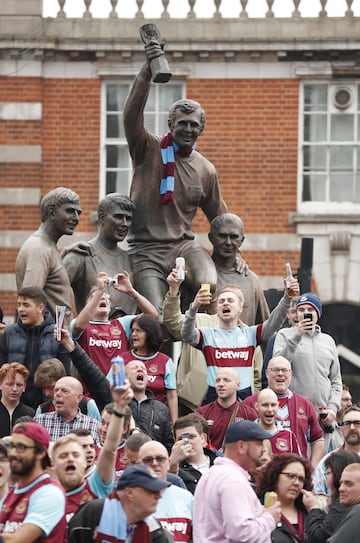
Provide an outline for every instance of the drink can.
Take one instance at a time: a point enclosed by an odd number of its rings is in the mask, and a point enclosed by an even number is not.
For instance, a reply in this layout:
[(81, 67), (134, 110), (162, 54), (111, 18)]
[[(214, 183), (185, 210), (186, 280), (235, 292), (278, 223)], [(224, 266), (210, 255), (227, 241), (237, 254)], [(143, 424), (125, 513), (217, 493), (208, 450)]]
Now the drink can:
[(176, 260), (175, 265), (177, 273), (177, 280), (180, 281), (184, 281), (185, 279), (185, 259), (182, 257), (177, 257)]
[(125, 383), (125, 366), (124, 361), (122, 357), (118, 356), (119, 357), (116, 357), (111, 360), (112, 368), (113, 381), (113, 385), (115, 388), (119, 388), (123, 386)]
[(273, 491), (268, 491), (270, 492), (266, 492), (264, 498), (264, 504), (265, 508), (272, 506), (277, 500), (278, 499), (277, 494), (277, 493)]
[(206, 290), (209, 294), (210, 292), (210, 284), (206, 283), (202, 283), (204, 284), (201, 284), (201, 289), (204, 290)]

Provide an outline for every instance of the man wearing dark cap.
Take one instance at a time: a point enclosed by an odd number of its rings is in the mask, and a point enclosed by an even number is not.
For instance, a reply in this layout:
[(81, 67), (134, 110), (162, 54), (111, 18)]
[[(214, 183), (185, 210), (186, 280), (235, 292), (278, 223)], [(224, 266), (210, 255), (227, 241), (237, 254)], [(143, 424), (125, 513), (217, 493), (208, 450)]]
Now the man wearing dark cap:
[(125, 307), (121, 306), (112, 306), (109, 313), (109, 319), (110, 321), (114, 319), (115, 319), (128, 315), (128, 313)]
[(322, 305), (320, 299), (315, 294), (308, 292), (300, 296), (297, 301), (297, 315), (298, 323), (292, 328), (281, 329), (277, 334), (274, 345), (274, 356), (283, 356), (291, 362), (293, 376), (291, 382), (290, 389), (308, 398), (318, 413), (322, 411), (326, 416), (321, 423), (328, 428), (336, 419), (336, 414), (340, 407), (342, 384), (341, 371), (335, 341), (331, 336), (322, 332), (320, 326), (316, 323), (322, 314)]
[(0, 543), (9, 543), (56, 542), (63, 542), (65, 535), (65, 498), (64, 493), (59, 484), (48, 475), (46, 468), (50, 465), (50, 461), (47, 450), (49, 445), (49, 436), (45, 428), (34, 422), (18, 423), (14, 428), (9, 445), (8, 457), (12, 475), (17, 478), (17, 482), (7, 495), (3, 502), (0, 514)]
[[(96, 542), (101, 543), (107, 541), (116, 541), (120, 543), (131, 540), (132, 543), (151, 543), (152, 537), (148, 523), (143, 520), (156, 511), (157, 505), (161, 495), (161, 491), (168, 487), (169, 483), (152, 474), (146, 466), (140, 465), (136, 465), (126, 468), (118, 481), (116, 490), (104, 500), (95, 500), (86, 504), (75, 514), (70, 523), (68, 535), (69, 543), (89, 543), (94, 541), (93, 536), (96, 529)], [(161, 542), (167, 539), (160, 539)], [(162, 532), (162, 528), (157, 528)]]
[(249, 482), (249, 471), (259, 466), (259, 460), (264, 451), (263, 440), (272, 437), (261, 428), (255, 422), (244, 420), (230, 425), (225, 434), (225, 449), (224, 456), (216, 459), (212, 468), (202, 476), (195, 491), (194, 500), (193, 523), (193, 543), (233, 543), (243, 541), (250, 543), (270, 543), (271, 539), (270, 535), (280, 518), (281, 507), (279, 502), (264, 510)]

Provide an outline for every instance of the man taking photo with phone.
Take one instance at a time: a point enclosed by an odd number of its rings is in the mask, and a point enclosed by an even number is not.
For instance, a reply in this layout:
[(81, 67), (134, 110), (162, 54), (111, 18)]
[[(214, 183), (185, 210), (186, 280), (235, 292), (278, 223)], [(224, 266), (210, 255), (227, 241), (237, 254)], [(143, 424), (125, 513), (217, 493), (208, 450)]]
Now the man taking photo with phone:
[(320, 327), (317, 323), (322, 314), (322, 305), (320, 299), (314, 294), (310, 292), (301, 295), (297, 301), (297, 315), (298, 323), (292, 328), (281, 329), (276, 336), (274, 347), (274, 356), (282, 356), (288, 359), (292, 366), (293, 377), (290, 385), (290, 389), (306, 397), (312, 402), (318, 413), (327, 414), (321, 418), (324, 427), (331, 426), (336, 418), (336, 414), (340, 406), (342, 383), (341, 372), (334, 338), (322, 332)]

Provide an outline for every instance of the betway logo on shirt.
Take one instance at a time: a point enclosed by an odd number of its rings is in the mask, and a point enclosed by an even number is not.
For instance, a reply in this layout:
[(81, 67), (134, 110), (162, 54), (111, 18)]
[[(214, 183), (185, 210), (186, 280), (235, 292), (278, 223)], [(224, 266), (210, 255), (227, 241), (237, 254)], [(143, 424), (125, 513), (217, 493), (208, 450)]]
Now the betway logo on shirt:
[(89, 346), (92, 347), (112, 348), (116, 348), (121, 349), (122, 344), (122, 340), (118, 339), (112, 339), (108, 340), (102, 339), (96, 339), (90, 336), (89, 341)]
[(249, 352), (247, 351), (235, 351), (231, 349), (227, 350), (222, 349), (222, 350), (215, 349), (214, 355), (216, 360), (217, 359), (227, 359), (229, 360), (242, 359), (246, 361), (249, 359)]
[(190, 529), (191, 520), (181, 519), (177, 520), (171, 519), (158, 519), (164, 529), (168, 530), (173, 536), (175, 543), (180, 542), (178, 543), (188, 542), (190, 538), (191, 528)]

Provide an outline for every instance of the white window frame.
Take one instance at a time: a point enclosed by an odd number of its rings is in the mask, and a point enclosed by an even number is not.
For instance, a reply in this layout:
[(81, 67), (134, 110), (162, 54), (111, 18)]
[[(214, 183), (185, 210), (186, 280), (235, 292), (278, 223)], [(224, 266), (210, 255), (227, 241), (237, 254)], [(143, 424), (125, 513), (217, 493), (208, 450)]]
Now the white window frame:
[[(116, 145), (120, 144), (127, 148), (127, 143), (125, 139), (120, 139), (116, 138), (108, 139), (106, 137), (106, 116), (107, 112), (106, 107), (106, 95), (107, 85), (110, 84), (128, 85), (130, 90), (133, 80), (125, 79), (107, 79), (103, 79), (101, 86), (101, 110), (100, 133), (100, 168), (99, 179), (100, 179), (99, 194), (102, 199), (106, 194), (106, 146), (111, 144)], [(186, 97), (186, 84), (184, 80), (175, 80), (177, 79), (171, 81), (172, 84), (178, 84), (181, 88), (181, 94), (183, 98)], [(132, 175), (132, 165), (130, 155), (128, 157), (129, 170), (128, 181), (128, 189), (127, 194), (129, 194)], [(155, 119), (155, 133), (162, 136), (161, 129), (159, 126), (159, 116), (156, 114)], [(157, 107), (158, 103), (157, 98), (155, 102)], [(158, 109), (156, 113), (161, 113)], [(171, 103), (167, 104), (170, 108)], [(157, 90), (154, 84), (154, 90)]]
[[(300, 214), (331, 214), (344, 215), (350, 213), (360, 213), (360, 203), (350, 202), (302, 201), (303, 181), (303, 174), (304, 122), (305, 117), (304, 108), (304, 89), (306, 85), (326, 84), (329, 88), (334, 85), (341, 85), (346, 86), (351, 85), (360, 86), (359, 80), (340, 80), (318, 79), (315, 82), (314, 79), (300, 81), (299, 96), (299, 111), (298, 134), (298, 171), (297, 194), (297, 209)], [(328, 104), (327, 115), (330, 115), (330, 102), (331, 98), (329, 91), (328, 96)]]

